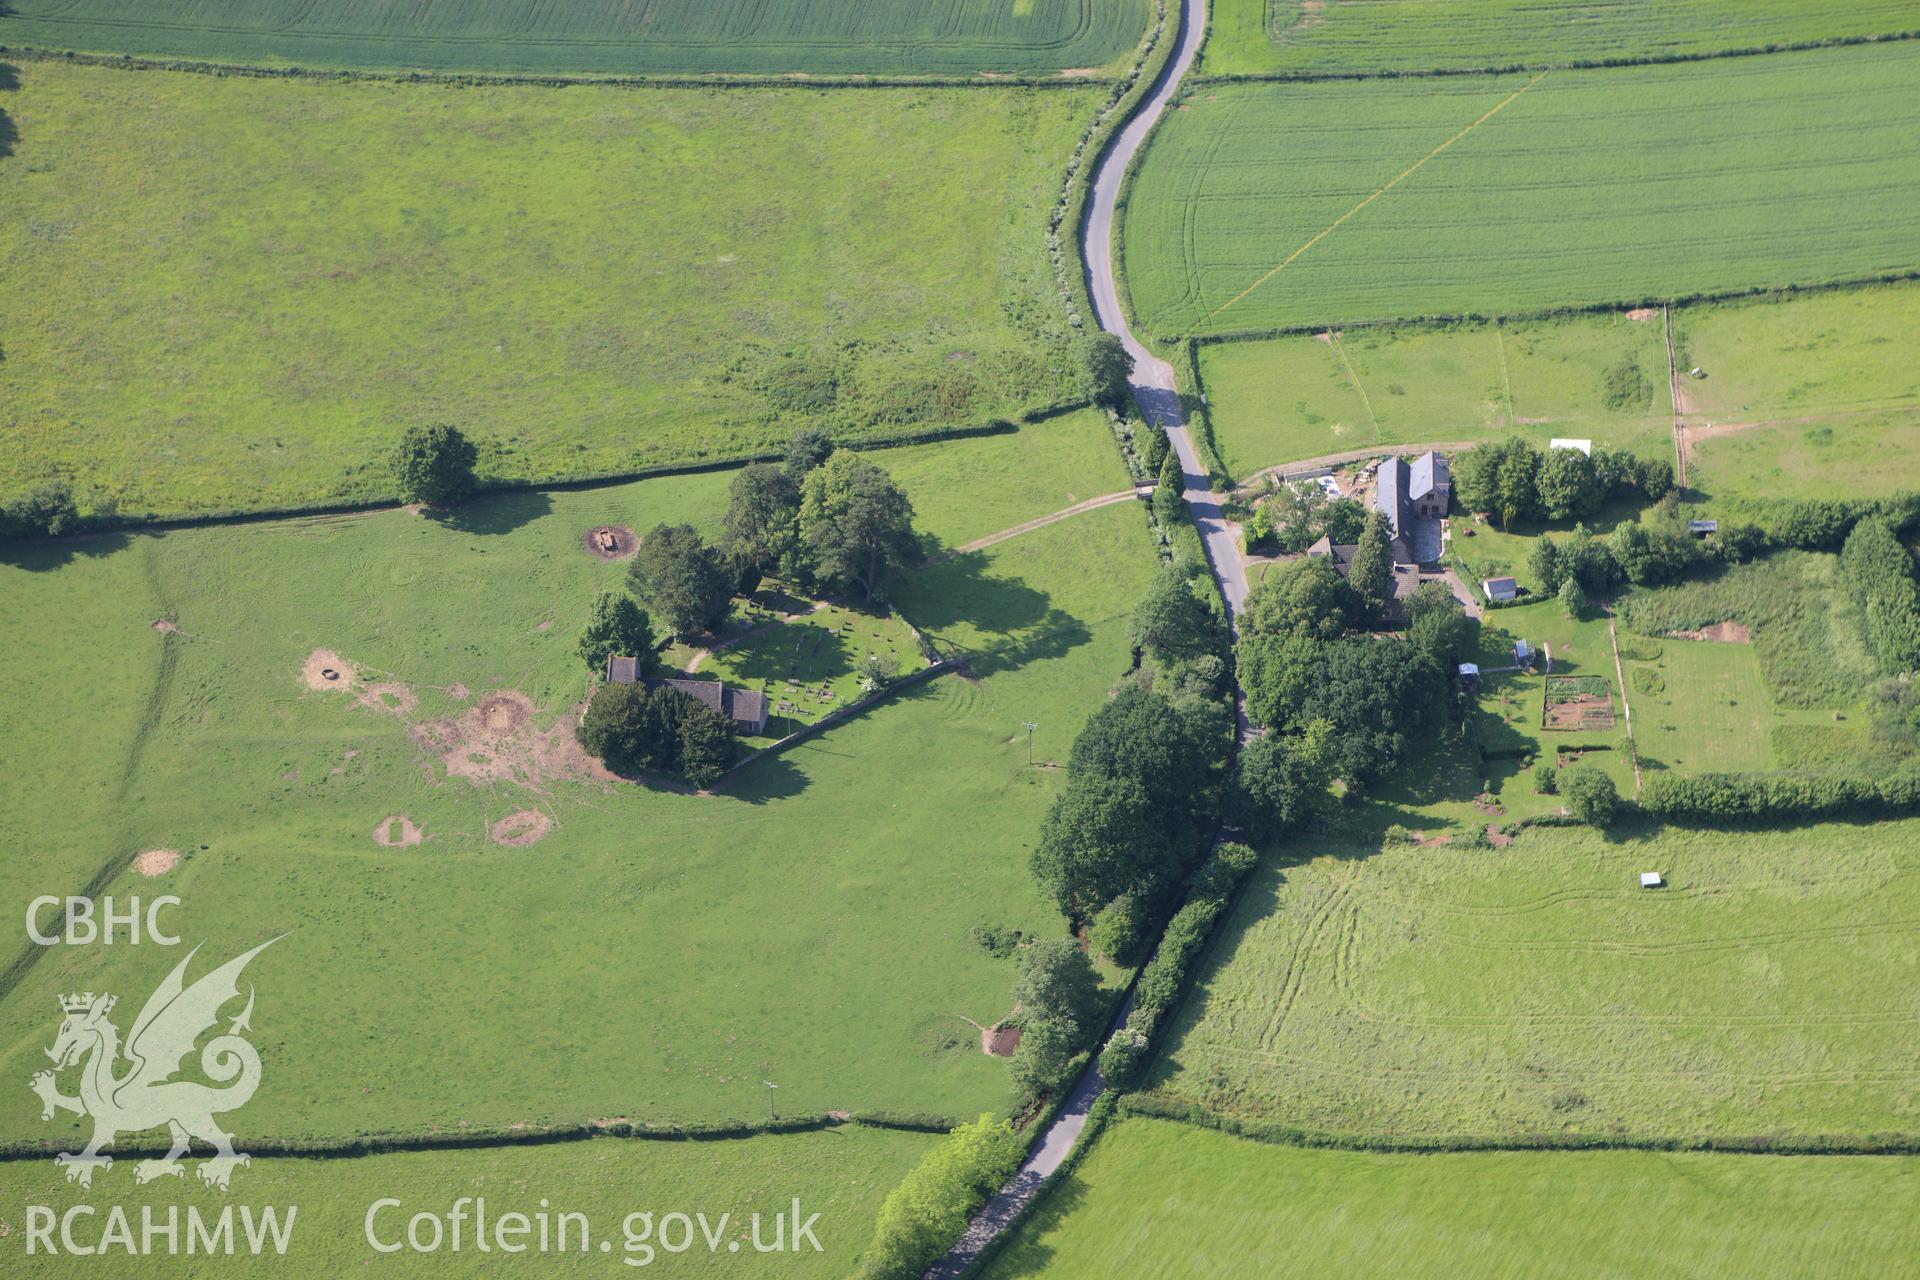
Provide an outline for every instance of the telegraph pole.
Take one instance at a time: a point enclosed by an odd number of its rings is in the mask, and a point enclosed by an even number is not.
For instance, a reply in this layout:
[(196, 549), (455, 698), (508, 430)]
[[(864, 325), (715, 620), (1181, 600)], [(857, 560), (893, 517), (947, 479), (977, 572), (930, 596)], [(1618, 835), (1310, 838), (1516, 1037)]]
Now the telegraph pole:
[(1022, 723), (1027, 731), (1029, 762), (1030, 767), (1034, 762), (1033, 757), (1033, 734), (1037, 727), (1037, 723), (1030, 721), (1023, 721)]

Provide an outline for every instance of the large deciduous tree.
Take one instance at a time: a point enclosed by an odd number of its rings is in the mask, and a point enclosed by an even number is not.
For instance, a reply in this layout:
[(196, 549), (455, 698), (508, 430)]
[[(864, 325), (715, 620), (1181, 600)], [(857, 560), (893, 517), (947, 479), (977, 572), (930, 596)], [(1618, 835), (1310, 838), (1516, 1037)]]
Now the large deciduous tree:
[(807, 428), (795, 432), (788, 442), (784, 457), (784, 469), (797, 487), (811, 471), (827, 460), (834, 451), (834, 444), (829, 434), (822, 430)]
[(1164, 833), (1143, 786), (1131, 778), (1094, 777), (1072, 780), (1050, 806), (1029, 863), (1034, 876), (1070, 920), (1089, 921), (1104, 905), (1133, 886), (1162, 879), (1155, 871), (1166, 855)]
[(436, 507), (452, 505), (469, 496), (476, 485), (474, 467), (478, 456), (476, 447), (456, 427), (446, 424), (416, 424), (404, 432), (391, 459), (396, 484), (403, 501), (424, 503)]
[(883, 469), (845, 450), (836, 452), (806, 476), (798, 521), (800, 540), (817, 578), (827, 585), (857, 585), (871, 599), (886, 570), (913, 564), (918, 550), (912, 527), (913, 508), (906, 495), (897, 488)]
[(1348, 570), (1347, 581), (1368, 617), (1376, 621), (1382, 619), (1393, 597), (1394, 581), (1394, 562), (1391, 547), (1391, 533), (1384, 513), (1376, 510), (1368, 514)]
[(1598, 510), (1608, 494), (1597, 476), (1595, 462), (1585, 451), (1571, 448), (1554, 448), (1547, 451), (1538, 464), (1534, 482), (1540, 508), (1547, 519), (1557, 521), (1584, 517)]
[(1212, 614), (1193, 589), (1190, 573), (1184, 565), (1170, 564), (1161, 568), (1146, 596), (1135, 609), (1130, 624), (1130, 640), (1134, 649), (1162, 663), (1186, 661), (1214, 649), (1218, 636)]
[(742, 562), (763, 573), (776, 572), (797, 547), (797, 522), (800, 505), (800, 486), (788, 469), (771, 464), (752, 464), (736, 474), (729, 486), (729, 502), (724, 523), (726, 547)]
[(1249, 593), (1242, 627), (1246, 635), (1303, 634), (1322, 639), (1332, 639), (1344, 633), (1351, 624), (1358, 605), (1353, 591), (1326, 557), (1311, 557), (1271, 573)]
[(1309, 723), (1299, 735), (1269, 733), (1253, 740), (1241, 751), (1237, 768), (1237, 809), (1239, 818), (1256, 840), (1268, 840), (1300, 826), (1329, 796), (1334, 728), (1330, 721), (1320, 720)]
[(691, 524), (657, 525), (641, 541), (627, 577), (629, 591), (678, 638), (690, 640), (719, 626), (727, 614), (735, 582), (718, 555)]
[(1559, 792), (1566, 802), (1570, 814), (1582, 822), (1597, 828), (1606, 828), (1614, 820), (1619, 802), (1618, 791), (1612, 779), (1591, 765), (1576, 765), (1561, 772), (1558, 781)]
[(604, 670), (609, 656), (633, 656), (639, 659), (643, 669), (652, 665), (655, 640), (648, 615), (628, 596), (603, 592), (595, 598), (579, 640), (578, 650), (589, 670)]
[(1129, 382), (1134, 363), (1123, 342), (1117, 335), (1102, 331), (1084, 335), (1076, 344), (1090, 396), (1098, 403), (1114, 410), (1124, 412), (1131, 394)]
[(1086, 955), (1074, 940), (1063, 939), (1035, 941), (1023, 950), (1012, 994), (1023, 1012), (1038, 1017), (1051, 1017), (1065, 1020), (1081, 1038), (1094, 1031), (1100, 1012), (1099, 978)]

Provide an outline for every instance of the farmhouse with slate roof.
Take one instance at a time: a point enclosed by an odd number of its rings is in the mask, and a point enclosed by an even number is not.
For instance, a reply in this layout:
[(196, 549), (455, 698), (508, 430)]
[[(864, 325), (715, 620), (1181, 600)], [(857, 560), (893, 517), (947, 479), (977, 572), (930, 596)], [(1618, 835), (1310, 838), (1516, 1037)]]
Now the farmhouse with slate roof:
[(1381, 463), (1376, 474), (1375, 506), (1386, 516), (1396, 560), (1402, 563), (1426, 563), (1440, 560), (1441, 550), (1438, 521), (1447, 514), (1452, 488), (1447, 460), (1431, 450), (1408, 463), (1393, 457)]
[(768, 720), (768, 703), (763, 691), (728, 688), (722, 681), (679, 678), (650, 678), (640, 681), (638, 658), (612, 655), (608, 660), (607, 678), (610, 683), (625, 684), (641, 682), (650, 690), (665, 686), (694, 699), (727, 717), (739, 733), (751, 736), (764, 735)]

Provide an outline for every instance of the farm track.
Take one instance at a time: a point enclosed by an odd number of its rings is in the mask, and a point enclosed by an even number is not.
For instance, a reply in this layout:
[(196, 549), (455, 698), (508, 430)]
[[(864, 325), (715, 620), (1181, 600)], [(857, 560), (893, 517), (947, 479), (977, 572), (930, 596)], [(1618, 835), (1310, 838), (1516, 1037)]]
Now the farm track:
[(1602, 605), (1607, 615), (1610, 645), (1620, 692), (1629, 756), (1634, 776), (1634, 799), (1638, 798), (1642, 789), (1642, 776), (1637, 749), (1633, 736), (1633, 724), (1622, 660), (1618, 644), (1615, 613), (1611, 605)]
[(1132, 499), (1139, 499), (1151, 493), (1150, 487), (1112, 493), (1078, 503), (1049, 514), (960, 545), (940, 556), (936, 563), (952, 559), (959, 555), (978, 551), (1080, 514)]

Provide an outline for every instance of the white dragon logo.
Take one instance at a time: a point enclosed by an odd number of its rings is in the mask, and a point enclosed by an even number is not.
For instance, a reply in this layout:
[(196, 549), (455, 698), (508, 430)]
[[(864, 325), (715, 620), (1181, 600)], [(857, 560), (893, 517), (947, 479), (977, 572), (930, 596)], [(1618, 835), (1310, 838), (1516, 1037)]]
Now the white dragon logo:
[[(229, 961), (186, 988), (182, 977), (198, 947), (180, 962), (152, 994), (133, 1023), (123, 1052), (117, 1027), (108, 1019), (117, 997), (90, 993), (60, 997), (65, 1018), (49, 1054), (55, 1069), (36, 1073), (29, 1084), (43, 1102), (42, 1120), (51, 1120), (57, 1108), (94, 1118), (95, 1130), (83, 1152), (56, 1155), (69, 1181), (88, 1188), (95, 1170), (112, 1166), (112, 1157), (100, 1153), (120, 1135), (167, 1126), (172, 1147), (163, 1159), (141, 1161), (135, 1170), (137, 1183), (184, 1173), (180, 1160), (195, 1137), (212, 1146), (216, 1155), (201, 1162), (196, 1172), (204, 1183), (226, 1190), (234, 1167), (251, 1162), (233, 1149), (232, 1137), (215, 1123), (214, 1113), (235, 1110), (251, 1099), (262, 1077), (257, 1050), (239, 1034), (250, 1029), (254, 992), (249, 988), (246, 1006), (224, 1033), (209, 1041), (199, 1055), (201, 1072), (224, 1088), (174, 1078), (202, 1033), (218, 1024), (220, 1007), (239, 996), (237, 978), (248, 963), (276, 938)], [(83, 1062), (77, 1098), (59, 1093), (55, 1073)], [(122, 1074), (115, 1074), (122, 1053), (132, 1066)]]

